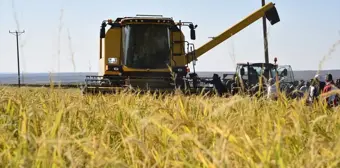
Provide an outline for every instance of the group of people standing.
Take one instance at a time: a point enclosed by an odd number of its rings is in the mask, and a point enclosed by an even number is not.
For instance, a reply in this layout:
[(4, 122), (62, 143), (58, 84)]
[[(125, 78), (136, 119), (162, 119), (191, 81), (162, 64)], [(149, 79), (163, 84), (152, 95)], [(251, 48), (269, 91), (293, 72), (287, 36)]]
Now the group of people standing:
[(332, 74), (327, 74), (325, 78), (325, 79), (320, 75), (316, 75), (314, 79), (313, 78), (309, 90), (307, 90), (308, 92), (308, 103), (312, 103), (319, 98), (321, 94), (328, 94), (329, 92), (330, 94), (324, 97), (327, 103), (330, 107), (338, 106), (339, 104), (339, 95), (336, 93), (330, 93), (339, 89), (335, 83), (333, 79), (333, 78)]
[[(299, 95), (301, 95), (297, 97), (302, 97), (306, 94), (308, 95), (306, 100), (308, 105), (309, 104), (313, 104), (316, 100), (320, 99), (320, 95), (325, 94), (326, 94), (325, 99), (329, 107), (334, 107), (339, 105), (340, 97), (338, 93), (329, 93), (339, 89), (340, 87), (340, 80), (337, 80), (336, 84), (335, 82), (334, 82), (332, 74), (327, 74), (325, 78), (324, 77), (320, 75), (316, 75), (314, 78), (309, 81), (305, 83), (301, 81), (300, 84), (294, 89), (298, 90)], [(271, 99), (276, 99), (277, 97), (277, 93), (274, 79), (270, 79), (268, 82), (267, 97)]]

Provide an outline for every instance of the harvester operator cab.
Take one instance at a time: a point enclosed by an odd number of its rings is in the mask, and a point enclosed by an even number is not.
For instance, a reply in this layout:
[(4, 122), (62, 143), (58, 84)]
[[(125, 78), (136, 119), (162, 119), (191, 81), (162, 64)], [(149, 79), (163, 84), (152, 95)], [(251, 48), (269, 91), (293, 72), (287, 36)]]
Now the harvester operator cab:
[[(169, 74), (168, 71), (168, 66), (171, 66), (173, 72), (178, 73), (177, 70), (181, 68), (180, 73), (188, 71), (188, 63), (193, 61), (194, 57), (189, 54), (185, 55), (185, 42), (189, 48), (189, 42), (185, 40), (181, 27), (188, 27), (190, 30), (190, 36), (191, 40), (196, 40), (196, 34), (195, 29), (198, 27), (191, 22), (175, 22), (172, 18), (164, 17), (161, 15), (138, 15), (134, 17), (122, 17), (115, 20), (110, 19), (102, 21), (100, 32), (100, 59), (104, 58), (104, 65), (109, 66), (104, 70), (104, 74), (111, 74), (111, 70), (113, 66), (119, 67), (121, 73), (127, 73), (127, 75), (147, 73), (156, 74), (156, 71)], [(115, 62), (107, 62), (106, 60), (110, 59), (114, 56)], [(107, 25), (111, 26), (107, 31), (106, 27)], [(102, 40), (104, 41), (102, 45)]]

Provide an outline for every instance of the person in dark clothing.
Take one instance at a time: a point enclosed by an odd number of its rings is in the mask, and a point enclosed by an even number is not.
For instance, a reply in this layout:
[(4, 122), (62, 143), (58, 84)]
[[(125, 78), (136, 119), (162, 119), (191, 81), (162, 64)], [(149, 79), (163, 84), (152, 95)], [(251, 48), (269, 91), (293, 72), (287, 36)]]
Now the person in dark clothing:
[(213, 78), (212, 81), (207, 81), (207, 83), (210, 83), (214, 85), (214, 87), (216, 90), (219, 96), (222, 96), (224, 92), (225, 88), (218, 74), (213, 74)]
[(194, 89), (197, 89), (198, 83), (198, 75), (195, 73), (190, 73), (189, 75), (192, 80), (193, 78), (193, 85)]
[(326, 82), (322, 81), (323, 82), (320, 82), (319, 86), (320, 92), (322, 92), (326, 85)]
[(324, 76), (322, 76), (318, 74), (315, 76), (315, 80), (316, 78), (319, 82), (319, 93), (322, 93), (323, 90), (326, 85), (326, 83), (323, 77)]
[(217, 91), (219, 96), (222, 96), (224, 90), (224, 86), (219, 76), (217, 75), (219, 74), (214, 74), (213, 77), (213, 83), (215, 87), (215, 88)]

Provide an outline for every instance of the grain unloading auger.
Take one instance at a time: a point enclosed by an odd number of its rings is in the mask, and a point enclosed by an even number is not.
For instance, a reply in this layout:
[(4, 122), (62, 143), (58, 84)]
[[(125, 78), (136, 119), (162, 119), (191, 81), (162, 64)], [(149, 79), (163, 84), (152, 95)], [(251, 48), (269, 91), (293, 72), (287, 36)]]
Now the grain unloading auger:
[[(213, 89), (205, 86), (205, 82), (201, 82), (195, 71), (195, 63), (199, 57), (216, 46), (234, 35), (262, 17), (266, 17), (270, 22), (273, 25), (280, 21), (278, 13), (273, 3), (268, 3), (216, 37), (196, 50), (194, 44), (185, 39), (182, 29), (183, 26), (189, 27), (190, 31), (191, 40), (196, 40), (195, 29), (198, 27), (191, 22), (175, 22), (172, 18), (164, 17), (160, 15), (138, 15), (134, 17), (121, 17), (114, 20), (109, 19), (102, 22), (100, 33), (99, 71), (97, 76), (86, 76), (84, 92), (98, 92), (111, 91), (123, 88), (137, 88), (144, 90), (172, 91), (176, 88), (184, 90), (190, 90), (190, 92), (201, 92), (204, 87), (207, 91)], [(188, 64), (193, 62), (193, 73), (191, 73)], [(111, 26), (106, 30), (107, 25)]]

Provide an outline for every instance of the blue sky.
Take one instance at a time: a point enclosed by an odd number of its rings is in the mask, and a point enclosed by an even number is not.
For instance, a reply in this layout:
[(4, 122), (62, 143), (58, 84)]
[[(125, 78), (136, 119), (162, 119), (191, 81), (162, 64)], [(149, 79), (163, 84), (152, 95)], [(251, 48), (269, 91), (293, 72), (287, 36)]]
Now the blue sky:
[[(198, 25), (195, 43), (196, 49), (208, 41), (210, 36), (215, 36), (261, 7), (261, 0), (246, 0), (240, 1), (212, 0), (208, 1), (178, 0), (167, 1), (159, 0), (146, 0), (142, 1), (134, 0), (115, 1), (103, 0), (99, 1), (81, 0), (0, 0), (0, 72), (17, 72), (15, 36), (8, 33), (9, 30), (25, 30), (25, 34), (20, 35), (21, 53), (21, 71), (26, 72), (80, 72), (89, 71), (96, 72), (98, 68), (98, 39), (101, 20), (125, 16), (134, 16), (138, 14), (160, 14), (171, 17), (176, 20), (191, 21)], [(268, 24), (270, 61), (277, 56), (279, 64), (290, 64), (295, 70), (313, 70), (318, 69), (319, 63), (326, 54), (329, 58), (324, 63), (322, 69), (340, 69), (340, 43), (336, 46), (335, 50), (329, 55), (332, 46), (340, 40), (340, 0), (273, 0), (278, 10), (281, 20), (278, 24), (272, 26)], [(264, 61), (264, 56), (262, 26), (262, 18), (256, 22), (205, 54), (198, 61), (196, 67), (197, 71), (232, 71), (235, 67), (235, 62), (257, 62)], [(189, 37), (189, 31), (185, 30), (186, 37)], [(74, 65), (72, 61), (72, 52), (74, 52)], [(59, 57), (60, 63), (59, 68), (57, 62)], [(68, 31), (72, 39), (69, 40)], [(60, 56), (57, 55), (60, 48)], [(60, 38), (60, 47), (58, 42)]]

